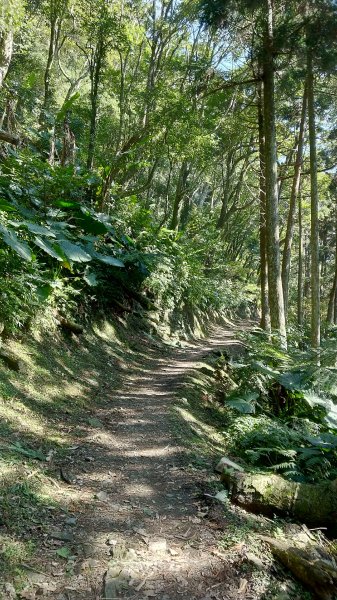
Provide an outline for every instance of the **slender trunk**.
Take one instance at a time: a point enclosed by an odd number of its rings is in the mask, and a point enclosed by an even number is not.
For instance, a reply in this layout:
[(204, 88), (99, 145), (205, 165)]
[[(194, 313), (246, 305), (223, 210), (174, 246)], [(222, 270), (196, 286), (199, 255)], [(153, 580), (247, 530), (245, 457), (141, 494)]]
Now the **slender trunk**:
[(50, 7), (50, 28), (49, 45), (47, 61), (44, 76), (44, 95), (39, 120), (40, 126), (44, 123), (52, 95), (51, 86), (51, 74), (53, 65), (57, 51), (61, 25), (61, 18), (57, 13), (59, 6), (52, 0)]
[(258, 90), (258, 118), (259, 140), (259, 149), (260, 171), (259, 185), (260, 189), (259, 195), (260, 201), (260, 226), (259, 230), (260, 244), (260, 275), (261, 297), (261, 320), (260, 324), (261, 328), (269, 332), (270, 332), (270, 317), (268, 293), (268, 273), (266, 239), (266, 204), (265, 181), (265, 141), (264, 134), (262, 84), (260, 84)]
[(303, 324), (303, 278), (304, 256), (303, 230), (302, 213), (302, 202), (301, 193), (299, 193), (298, 200), (298, 212), (299, 234), (298, 259), (298, 274), (297, 307), (297, 321), (300, 328)]
[(301, 174), (303, 159), (304, 139), (306, 115), (307, 103), (307, 94), (305, 88), (303, 97), (301, 118), (296, 158), (294, 175), (290, 199), (285, 241), (283, 253), (282, 268), (282, 280), (284, 300), (285, 314), (287, 317), (288, 307), (289, 285), (289, 281), (291, 262), (291, 252), (293, 239), (295, 220), (296, 203), (300, 188)]
[(170, 229), (177, 230), (179, 225), (179, 215), (183, 198), (186, 190), (186, 185), (189, 171), (188, 170), (188, 165), (186, 160), (184, 160), (181, 166), (179, 174), (178, 179), (174, 201), (173, 208), (172, 218), (171, 220)]
[(328, 309), (327, 314), (327, 321), (330, 325), (334, 323), (334, 316), (336, 302), (337, 282), (337, 208), (336, 206), (335, 219), (335, 233), (336, 237), (335, 246), (335, 270), (333, 283), (331, 291), (329, 297)]
[(220, 214), (216, 225), (217, 229), (221, 229), (225, 226), (227, 212), (228, 208), (228, 199), (230, 188), (230, 181), (232, 173), (231, 167), (233, 156), (233, 151), (230, 151), (227, 156), (226, 163), (226, 172), (224, 172), (224, 166), (222, 163), (222, 201)]
[(90, 68), (90, 74), (91, 86), (90, 95), (91, 107), (90, 124), (89, 139), (87, 159), (87, 166), (88, 170), (91, 170), (93, 166), (96, 138), (98, 103), (98, 88), (100, 83), (103, 53), (104, 48), (102, 39), (100, 39), (97, 46)]
[(13, 34), (11, 30), (7, 32), (0, 32), (0, 89), (3, 84), (8, 71), (9, 66), (11, 61), (13, 50)]
[(267, 25), (265, 36), (263, 69), (264, 89), (264, 120), (265, 142), (265, 171), (266, 193), (266, 217), (268, 272), (268, 287), (271, 324), (272, 329), (280, 336), (281, 346), (286, 347), (286, 331), (283, 296), (281, 273), (280, 256), (279, 232), (278, 188), (275, 113), (274, 63), (273, 56), (273, 13), (272, 0), (267, 0)]
[(317, 160), (316, 136), (314, 85), (313, 62), (312, 51), (308, 46), (307, 53), (307, 79), (308, 101), (309, 134), (310, 150), (310, 171), (311, 193), (311, 235), (310, 239), (311, 255), (311, 343), (313, 348), (319, 348), (320, 344), (320, 283), (319, 260), (319, 231), (318, 208)]

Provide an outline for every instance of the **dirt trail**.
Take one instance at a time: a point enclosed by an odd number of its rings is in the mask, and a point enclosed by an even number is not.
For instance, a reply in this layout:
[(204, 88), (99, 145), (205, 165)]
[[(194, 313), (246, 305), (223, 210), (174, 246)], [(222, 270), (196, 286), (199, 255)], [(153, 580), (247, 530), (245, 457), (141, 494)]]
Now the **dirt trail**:
[(237, 599), (240, 581), (234, 569), (214, 554), (221, 531), (215, 522), (203, 518), (203, 502), (200, 496), (200, 485), (207, 482), (211, 473), (206, 469), (197, 471), (189, 466), (187, 453), (174, 428), (172, 417), (172, 405), (181, 384), (206, 353), (214, 349), (234, 346), (235, 327), (215, 329), (209, 339), (162, 355), (160, 349), (144, 349), (144, 359), (139, 368), (130, 369), (120, 390), (107, 395), (105, 407), (96, 413), (101, 424), (90, 437), (81, 442), (82, 459), (86, 461), (85, 473), (81, 473), (77, 495), (77, 515), (73, 544), (80, 558), (65, 584), (48, 597), (60, 600), (131, 598), (139, 600), (153, 597), (161, 600), (190, 599)]

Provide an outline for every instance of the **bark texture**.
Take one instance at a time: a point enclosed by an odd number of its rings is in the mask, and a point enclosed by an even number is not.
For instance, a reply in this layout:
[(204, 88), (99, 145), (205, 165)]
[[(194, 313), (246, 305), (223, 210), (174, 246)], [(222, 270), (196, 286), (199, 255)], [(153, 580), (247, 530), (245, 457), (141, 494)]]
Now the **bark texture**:
[(282, 563), (287, 568), (307, 587), (315, 593), (316, 597), (322, 600), (334, 600), (337, 586), (337, 570), (331, 557), (319, 547), (310, 547), (303, 549), (286, 542), (267, 537), (261, 538), (267, 542), (270, 547), (272, 552)]
[(317, 157), (316, 136), (314, 84), (313, 63), (312, 50), (308, 47), (307, 54), (307, 80), (308, 102), (309, 135), (310, 149), (310, 174), (311, 196), (311, 234), (310, 238), (311, 260), (311, 343), (313, 348), (319, 348), (320, 344), (320, 282), (319, 259), (319, 230), (318, 207)]
[(275, 95), (273, 49), (273, 8), (271, 0), (267, 0), (267, 25), (265, 33), (263, 70), (264, 90), (264, 121), (265, 143), (265, 171), (266, 193), (266, 218), (267, 240), (268, 275), (269, 304), (270, 308), (271, 328), (279, 335), (282, 346), (286, 347), (286, 330), (282, 284), (280, 258), (279, 229), (278, 188), (277, 159), (275, 115)]
[(9, 66), (11, 61), (13, 50), (13, 34), (11, 31), (5, 32), (0, 32), (0, 88), (3, 86), (4, 80), (7, 74)]
[(288, 306), (288, 299), (289, 281), (291, 261), (291, 254), (294, 230), (295, 220), (296, 205), (300, 187), (303, 158), (304, 140), (305, 127), (307, 104), (307, 95), (305, 89), (303, 97), (300, 126), (299, 132), (294, 175), (289, 205), (286, 234), (284, 247), (282, 265), (282, 281), (284, 300), (285, 313), (287, 316)]
[(260, 216), (259, 241), (260, 245), (260, 277), (261, 299), (261, 320), (260, 324), (261, 328), (269, 332), (271, 327), (270, 318), (269, 300), (268, 295), (268, 274), (267, 251), (266, 213), (266, 201), (265, 178), (265, 139), (264, 130), (263, 107), (263, 88), (261, 83), (258, 89), (258, 114), (259, 136), (259, 150), (260, 172), (259, 184)]
[(325, 526), (335, 530), (337, 525), (337, 480), (324, 482), (317, 484), (298, 483), (286, 480), (279, 475), (269, 474), (249, 474), (225, 469), (221, 478), (228, 488), (230, 497), (233, 502), (253, 512), (258, 512), (271, 516), (275, 513), (294, 516), (301, 521), (313, 526)]

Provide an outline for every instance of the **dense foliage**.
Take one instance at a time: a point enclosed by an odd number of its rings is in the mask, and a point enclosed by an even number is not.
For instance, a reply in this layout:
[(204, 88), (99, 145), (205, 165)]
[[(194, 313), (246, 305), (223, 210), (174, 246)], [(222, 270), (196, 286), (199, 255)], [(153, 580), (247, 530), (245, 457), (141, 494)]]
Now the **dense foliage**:
[[(335, 170), (335, 4), (327, 0), (301, 5), (293, 2), (187, 2), (174, 0), (125, 2), (75, 0), (9, 1), (0, 30), (0, 135), (1, 147), (0, 176), (0, 316), (5, 332), (16, 332), (49, 306), (55, 313), (85, 319), (93, 309), (126, 311), (157, 308), (163, 312), (199, 309), (236, 311), (245, 316), (255, 316), (259, 304), (262, 328), (292, 354), (295, 339), (316, 349), (329, 343), (337, 316), (336, 193)], [(277, 404), (283, 401), (276, 390)]]
[[(252, 334), (244, 337), (245, 351), (241, 362), (231, 362), (228, 367), (232, 391), (224, 395), (225, 406), (232, 411), (228, 435), (233, 452), (242, 456), (247, 462), (264, 469), (280, 472), (286, 476), (297, 481), (315, 481), (325, 478), (335, 479), (337, 474), (337, 415), (336, 402), (337, 398), (336, 373), (336, 330), (328, 343), (324, 344), (321, 353), (321, 364), (314, 363), (312, 350), (304, 348), (295, 334), (289, 352), (283, 352), (271, 345), (262, 331), (258, 330)], [(219, 366), (225, 360), (219, 359)]]

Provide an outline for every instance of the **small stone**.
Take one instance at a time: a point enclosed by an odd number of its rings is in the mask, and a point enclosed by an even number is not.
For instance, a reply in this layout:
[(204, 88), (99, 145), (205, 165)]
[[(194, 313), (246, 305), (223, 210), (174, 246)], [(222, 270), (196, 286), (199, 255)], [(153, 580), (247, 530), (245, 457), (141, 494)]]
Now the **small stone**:
[(99, 500), (105, 502), (109, 501), (109, 495), (104, 491), (100, 491), (94, 496)]
[(117, 543), (111, 546), (110, 555), (116, 560), (122, 560), (126, 557), (127, 553), (127, 550), (123, 541), (118, 542), (117, 540)]
[(103, 596), (104, 600), (108, 600), (117, 596), (125, 589), (128, 588), (128, 582), (125, 577), (121, 573), (121, 567), (110, 567), (106, 573), (104, 577), (104, 581), (103, 586), (104, 594)]
[(15, 600), (17, 599), (17, 595), (14, 586), (10, 583), (5, 583), (3, 589), (3, 590), (6, 595), (7, 596), (3, 596), (9, 600)]
[(165, 552), (167, 551), (167, 544), (166, 539), (162, 538), (158, 538), (156, 539), (150, 540), (148, 546), (149, 551), (156, 553)]
[(107, 542), (107, 546), (108, 545), (112, 546), (117, 545), (118, 541), (117, 539), (113, 538), (108, 538)]
[(85, 459), (86, 462), (93, 462), (95, 459), (94, 458), (90, 456), (86, 456)]
[(73, 517), (72, 517), (65, 519), (65, 524), (71, 526), (75, 526), (77, 522), (77, 519)]
[(74, 537), (72, 533), (67, 531), (55, 531), (51, 533), (51, 538), (62, 541), (67, 542), (72, 542)]
[(216, 473), (222, 473), (227, 470), (232, 470), (241, 472), (245, 472), (242, 466), (232, 461), (226, 457), (223, 457), (219, 462), (215, 468)]
[(100, 567), (100, 561), (92, 558), (90, 558), (82, 562), (81, 567), (81, 571), (92, 570), (94, 570)]

